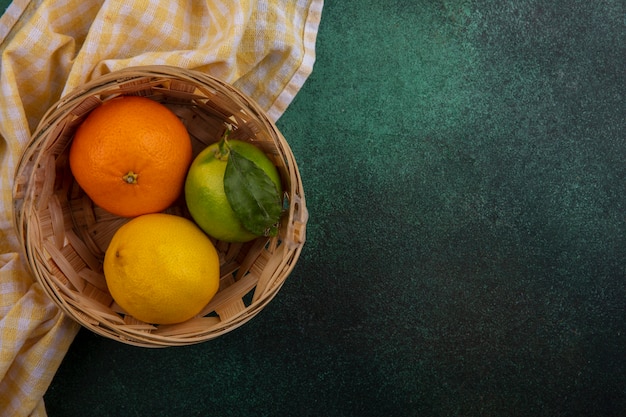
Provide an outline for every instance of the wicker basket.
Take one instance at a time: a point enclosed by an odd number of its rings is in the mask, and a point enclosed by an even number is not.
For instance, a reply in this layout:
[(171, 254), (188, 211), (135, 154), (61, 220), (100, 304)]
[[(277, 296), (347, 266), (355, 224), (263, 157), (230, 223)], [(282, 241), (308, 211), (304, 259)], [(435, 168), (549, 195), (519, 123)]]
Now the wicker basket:
[[(129, 344), (148, 347), (187, 345), (213, 339), (242, 325), (259, 313), (277, 293), (294, 267), (303, 246), (308, 215), (298, 168), (292, 152), (284, 138), (262, 109), (250, 99), (233, 87), (206, 74), (169, 66), (148, 66), (130, 68), (105, 75), (83, 86), (60, 100), (44, 116), (25, 150), (16, 173), (13, 194), (16, 229), (23, 245), (27, 261), (35, 277), (52, 300), (68, 315), (85, 327), (100, 335)], [(174, 325), (154, 325), (142, 322), (127, 314), (114, 302), (107, 288), (102, 269), (103, 256), (113, 233), (129, 219), (117, 217), (94, 205), (74, 180), (69, 169), (68, 159), (69, 147), (75, 130), (88, 113), (104, 101), (122, 95), (141, 95), (162, 103), (171, 109), (185, 124), (191, 136), (195, 154), (220, 138), (228, 122), (234, 129), (230, 137), (251, 142), (263, 149), (279, 169), (288, 206), (280, 224), (278, 236), (271, 238), (261, 238), (245, 244), (232, 244), (214, 240), (220, 256), (221, 279), (218, 293), (196, 318)], [(182, 198), (166, 211), (189, 218)]]

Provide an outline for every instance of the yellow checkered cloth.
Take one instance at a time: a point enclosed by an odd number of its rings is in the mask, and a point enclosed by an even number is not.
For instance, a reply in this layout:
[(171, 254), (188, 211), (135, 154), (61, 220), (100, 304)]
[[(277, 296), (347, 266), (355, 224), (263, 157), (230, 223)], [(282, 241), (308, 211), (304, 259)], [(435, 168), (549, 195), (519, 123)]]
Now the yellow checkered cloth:
[(280, 117), (311, 73), (315, 57), (315, 43), (324, 0), (177, 0), (30, 0), (14, 0), (0, 20), (0, 179), (1, 183), (0, 216), (0, 416), (46, 416), (43, 396), (78, 329), (78, 325), (64, 315), (45, 295), (24, 265), (12, 219), (12, 189), (14, 173), (22, 151), (45, 111), (63, 95), (96, 76), (129, 66), (167, 64), (204, 71), (232, 83), (257, 101), (274, 120)]

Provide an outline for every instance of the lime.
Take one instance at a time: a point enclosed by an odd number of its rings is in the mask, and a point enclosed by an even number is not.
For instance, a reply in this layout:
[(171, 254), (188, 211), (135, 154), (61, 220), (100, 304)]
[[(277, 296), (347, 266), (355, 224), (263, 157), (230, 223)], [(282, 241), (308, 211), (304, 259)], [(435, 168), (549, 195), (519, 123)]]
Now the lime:
[[(195, 222), (209, 235), (219, 240), (229, 242), (246, 242), (261, 236), (268, 224), (258, 226), (254, 219), (259, 216), (270, 218), (269, 223), (274, 223), (278, 220), (274, 214), (280, 215), (282, 191), (280, 176), (273, 162), (257, 147), (247, 142), (236, 140), (227, 140), (223, 138), (220, 142), (210, 145), (197, 155), (190, 167), (185, 184), (185, 200), (190, 213)], [(274, 215), (266, 216), (272, 211)]]

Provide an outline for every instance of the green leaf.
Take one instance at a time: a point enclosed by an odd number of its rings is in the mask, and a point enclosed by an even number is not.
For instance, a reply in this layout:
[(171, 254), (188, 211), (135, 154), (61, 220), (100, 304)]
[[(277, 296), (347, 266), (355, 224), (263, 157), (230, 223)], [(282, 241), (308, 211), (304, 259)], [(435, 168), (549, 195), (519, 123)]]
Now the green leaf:
[(267, 174), (252, 161), (231, 148), (224, 177), (224, 187), (226, 196), (233, 210), (246, 229), (255, 234), (261, 236), (276, 235), (278, 222), (282, 211), (281, 198), (276, 186)]

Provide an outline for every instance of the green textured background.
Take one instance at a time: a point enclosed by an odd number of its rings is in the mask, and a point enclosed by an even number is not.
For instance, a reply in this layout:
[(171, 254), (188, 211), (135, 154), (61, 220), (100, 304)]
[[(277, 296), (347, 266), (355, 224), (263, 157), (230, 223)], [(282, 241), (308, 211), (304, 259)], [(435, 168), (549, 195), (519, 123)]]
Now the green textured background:
[(319, 33), (315, 71), (278, 124), (295, 153), (302, 174), (310, 216), (307, 241), (299, 263), (275, 300), (252, 322), (220, 339), (195, 346), (154, 350), (130, 347), (81, 330), (45, 397), (49, 416), (619, 416), (626, 411), (626, 161), (626, 11), (624, 1), (352, 0), (326, 1)]

